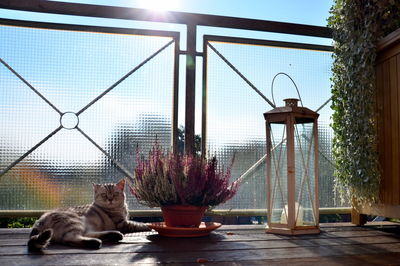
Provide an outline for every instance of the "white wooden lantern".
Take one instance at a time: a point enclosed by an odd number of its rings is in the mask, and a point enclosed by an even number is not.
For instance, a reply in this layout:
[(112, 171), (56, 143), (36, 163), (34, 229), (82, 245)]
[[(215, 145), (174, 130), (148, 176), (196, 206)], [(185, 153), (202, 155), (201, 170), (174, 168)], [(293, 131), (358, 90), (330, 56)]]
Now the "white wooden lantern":
[(319, 114), (307, 108), (297, 106), (298, 99), (285, 99), (285, 106), (276, 108), (263, 114), (266, 122), (266, 134), (267, 152), (266, 163), (268, 222), (267, 232), (273, 233), (293, 235), (304, 234), (316, 234), (320, 233), (319, 224), (318, 178), (318, 138), (317, 121)]

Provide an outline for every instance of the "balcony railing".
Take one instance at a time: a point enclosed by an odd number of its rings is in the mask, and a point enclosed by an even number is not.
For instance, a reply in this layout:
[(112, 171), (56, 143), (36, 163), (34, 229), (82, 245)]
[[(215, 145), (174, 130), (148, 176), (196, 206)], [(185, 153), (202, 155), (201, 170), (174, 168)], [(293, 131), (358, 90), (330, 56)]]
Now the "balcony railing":
[[(271, 81), (277, 73), (283, 72), (291, 76), (298, 86), (305, 106), (320, 112), (320, 177), (321, 213), (349, 213), (348, 209), (334, 201), (331, 154), (332, 131), (329, 127), (330, 73), (332, 47), (314, 43), (294, 42), (292, 36), (331, 38), (330, 29), (322, 27), (248, 19), (174, 12), (169, 12), (161, 16), (142, 9), (41, 1), (2, 1), (0, 8), (10, 10), (56, 14), (58, 23), (8, 19), (0, 19), (1, 50), (0, 55), (0, 114), (1, 118), (0, 163), (0, 209), (3, 215), (37, 215), (47, 209), (62, 205), (81, 204), (91, 200), (90, 182), (107, 182), (133, 175), (136, 147), (146, 154), (156, 137), (163, 146), (178, 150), (184, 143), (179, 137), (180, 121), (183, 125), (185, 151), (194, 152), (197, 140), (201, 138), (201, 151), (204, 155), (213, 154), (224, 164), (236, 153), (236, 160), (232, 174), (234, 178), (241, 178), (243, 185), (234, 200), (213, 211), (213, 215), (264, 215), (266, 211), (264, 158), (265, 154), (263, 113), (279, 103), (282, 98), (295, 92), (293, 84), (283, 78), (275, 81), (274, 96), (270, 91)], [(226, 28), (252, 32), (280, 33), (280, 41), (207, 34), (208, 27), (216, 27), (222, 32)], [(151, 24), (152, 29), (135, 29), (116, 26), (125, 21), (158, 22), (176, 25), (176, 29), (165, 31), (158, 28), (159, 24)], [(158, 211), (146, 210), (130, 196), (129, 205), (135, 216), (159, 215)], [(85, 25), (85, 18), (102, 18), (101, 26)], [(64, 15), (74, 15), (79, 25), (64, 23)]]

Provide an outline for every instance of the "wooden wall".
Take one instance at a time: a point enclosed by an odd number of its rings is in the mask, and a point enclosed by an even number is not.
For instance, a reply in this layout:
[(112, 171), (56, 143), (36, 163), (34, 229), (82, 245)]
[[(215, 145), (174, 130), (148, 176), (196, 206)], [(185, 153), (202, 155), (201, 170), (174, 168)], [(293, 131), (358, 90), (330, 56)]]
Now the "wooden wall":
[(367, 204), (362, 206), (353, 206), (352, 213), (352, 223), (362, 225), (367, 222), (366, 215), (380, 216), (394, 218), (400, 218), (400, 117), (400, 28), (381, 40), (377, 45), (376, 74), (376, 89), (378, 132), (378, 145), (379, 159), (382, 170), (382, 176), (380, 190), (380, 203), (371, 205)]
[(400, 205), (400, 140), (400, 49), (400, 28), (379, 42), (377, 47), (378, 53), (376, 68), (377, 89), (376, 93), (377, 103), (379, 150), (379, 159), (382, 169), (381, 198), (383, 204)]

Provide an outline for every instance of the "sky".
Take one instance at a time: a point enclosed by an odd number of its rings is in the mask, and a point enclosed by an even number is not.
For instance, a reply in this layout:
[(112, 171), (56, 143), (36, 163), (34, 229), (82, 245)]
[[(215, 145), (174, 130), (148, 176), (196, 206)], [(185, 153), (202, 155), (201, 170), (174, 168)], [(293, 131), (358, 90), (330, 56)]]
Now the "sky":
[(240, 0), (121, 0), (117, 1), (99, 0), (89, 0), (85, 1), (73, 0), (67, 0), (66, 2), (74, 2), (107, 5), (121, 6), (143, 8), (151, 8), (155, 9), (205, 14), (209, 14), (267, 20), (324, 26), (326, 26), (326, 20), (329, 14), (329, 11), (334, 1), (329, 0)]

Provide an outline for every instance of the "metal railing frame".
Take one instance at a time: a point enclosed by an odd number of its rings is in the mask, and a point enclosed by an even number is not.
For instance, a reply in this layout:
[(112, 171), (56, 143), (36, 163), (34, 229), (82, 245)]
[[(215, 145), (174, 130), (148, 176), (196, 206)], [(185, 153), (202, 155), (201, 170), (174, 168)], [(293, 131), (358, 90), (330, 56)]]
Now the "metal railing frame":
[[(207, 60), (206, 56), (207, 40), (231, 41), (241, 43), (257, 44), (304, 49), (327, 50), (332, 49), (327, 46), (260, 40), (214, 36), (205, 36), (203, 44), (203, 52), (196, 51), (196, 38), (198, 26), (205, 26), (236, 29), (266, 32), (280, 33), (313, 37), (332, 38), (332, 31), (326, 27), (280, 22), (222, 16), (197, 14), (180, 12), (167, 12), (161, 16), (155, 12), (144, 9), (83, 4), (38, 0), (22, 1), (2, 0), (0, 4), (0, 9), (5, 9), (54, 14), (116, 19), (153, 22), (161, 22), (186, 25), (187, 36), (186, 41), (186, 50), (181, 50), (177, 40), (175, 46), (175, 67), (179, 64), (179, 55), (186, 55), (185, 122), (185, 152), (194, 152), (195, 146), (195, 82), (196, 70), (195, 65), (196, 57), (201, 57), (203, 61), (203, 107), (202, 130), (202, 150), (205, 155), (206, 123), (205, 117), (206, 113), (205, 103), (206, 97), (206, 66)], [(63, 29), (87, 31), (101, 31), (108, 28), (103, 27), (33, 22), (17, 22), (22, 26), (41, 27)], [(177, 112), (178, 106), (178, 70), (174, 78), (174, 93), (172, 137), (171, 143), (174, 150), (177, 146), (178, 118)], [(266, 210), (259, 209), (255, 210), (213, 210), (207, 214), (213, 215), (239, 216), (244, 215), (266, 215)], [(26, 210), (12, 210), (8, 211), (0, 210), (0, 217), (40, 216), (44, 211)], [(333, 214), (350, 213), (350, 208), (320, 208), (320, 214)], [(129, 212), (132, 216), (160, 216), (161, 212), (157, 210), (138, 210)], [(165, 36), (165, 31), (159, 31), (147, 30), (153, 35)], [(114, 33), (132, 32), (132, 29), (119, 29)], [(2, 19), (2, 23), (16, 24), (16, 21)]]

